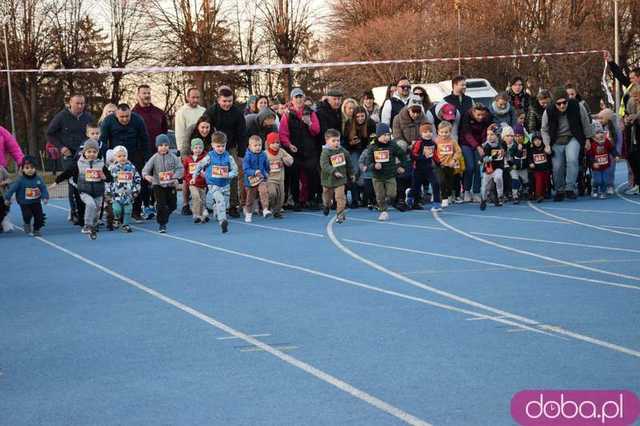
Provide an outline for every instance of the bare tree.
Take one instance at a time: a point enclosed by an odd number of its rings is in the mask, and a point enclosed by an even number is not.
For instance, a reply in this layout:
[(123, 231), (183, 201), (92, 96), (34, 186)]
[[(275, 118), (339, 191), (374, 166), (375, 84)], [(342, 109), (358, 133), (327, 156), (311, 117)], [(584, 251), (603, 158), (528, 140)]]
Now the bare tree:
[[(236, 0), (235, 7), (235, 11), (234, 30), (236, 34), (237, 58), (239, 64), (252, 65), (259, 63), (264, 57), (264, 53), (263, 44), (258, 33), (257, 17), (254, 9), (250, 3)], [(240, 72), (241, 76), (242, 84), (250, 94), (255, 93), (258, 71), (248, 70)], [(241, 10), (241, 4), (244, 4), (244, 10)]]
[[(298, 58), (302, 46), (307, 42), (311, 35), (311, 2), (307, 0), (265, 0), (256, 3), (256, 7), (260, 15), (259, 23), (269, 41), (274, 52), (281, 62), (285, 64), (293, 63)], [(291, 69), (286, 69), (282, 71), (283, 81), (283, 88), (285, 88), (285, 98), (289, 94), (293, 86), (293, 73)]]

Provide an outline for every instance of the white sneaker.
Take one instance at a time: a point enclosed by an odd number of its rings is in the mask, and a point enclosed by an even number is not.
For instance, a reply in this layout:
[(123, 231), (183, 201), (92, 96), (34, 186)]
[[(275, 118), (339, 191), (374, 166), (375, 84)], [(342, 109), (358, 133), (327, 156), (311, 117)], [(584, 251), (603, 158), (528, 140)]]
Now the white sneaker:
[(245, 213), (245, 222), (247, 223), (251, 223), (252, 221), (252, 219), (253, 213)]
[(444, 198), (446, 199), (443, 199), (441, 204), (442, 208), (447, 208), (449, 206), (449, 202), (448, 198)]
[(468, 203), (472, 201), (471, 191), (465, 191), (463, 201), (466, 203)]
[(472, 198), (472, 202), (475, 203), (480, 203), (482, 201), (480, 195), (478, 194), (473, 194)]
[(615, 194), (614, 187), (612, 186), (608, 186), (606, 192), (609, 195), (613, 195)]
[(378, 218), (379, 221), (387, 221), (389, 219), (389, 215), (388, 212), (384, 211), (382, 212), (381, 212)]
[(460, 204), (464, 203), (463, 198), (459, 197), (456, 197), (454, 200), (454, 201), (456, 204)]
[(85, 234), (89, 234), (91, 231), (90, 227), (86, 225), (84, 225), (81, 229), (81, 233)]
[(598, 194), (597, 190), (592, 190), (591, 196), (594, 198), (598, 198)]
[(624, 194), (627, 195), (637, 195), (640, 191), (639, 187), (640, 186), (636, 185), (635, 186), (624, 191)]
[(8, 215), (6, 216), (5, 216), (1, 223), (2, 230), (6, 233), (14, 231), (13, 230), (13, 226), (10, 220)]
[(266, 218), (272, 215), (272, 212), (268, 209), (264, 209), (262, 213), (264, 218)]
[(433, 212), (438, 212), (442, 211), (441, 204), (436, 202), (431, 208), (430, 211)]

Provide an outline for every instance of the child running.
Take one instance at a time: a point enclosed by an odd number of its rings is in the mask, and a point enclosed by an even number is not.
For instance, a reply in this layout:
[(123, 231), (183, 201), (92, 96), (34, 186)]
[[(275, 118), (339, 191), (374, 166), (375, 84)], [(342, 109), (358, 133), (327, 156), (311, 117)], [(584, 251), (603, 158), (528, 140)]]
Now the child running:
[(510, 145), (507, 137), (505, 137), (503, 132), (503, 139), (508, 147), (512, 165), (510, 173), (512, 182), (512, 195), (514, 204), (518, 204), (521, 198), (527, 198), (529, 191), (529, 177), (528, 154), (528, 142), (525, 136), (523, 125), (517, 124), (514, 129), (514, 134), (513, 138), (515, 142)]
[(334, 129), (328, 129), (325, 133), (325, 145), (323, 148), (320, 159), (321, 175), (321, 184), (323, 188), (323, 213), (326, 217), (329, 214), (334, 197), (336, 201), (336, 223), (343, 223), (346, 219), (345, 211), (346, 203), (346, 197), (345, 192), (347, 184), (352, 182), (353, 178), (353, 169), (349, 152), (340, 145), (340, 132)]
[(103, 159), (99, 157), (99, 144), (90, 138), (84, 144), (82, 152), (77, 161), (61, 174), (57, 176), (53, 187), (65, 180), (72, 179), (77, 183), (77, 187), (81, 201), (85, 204), (84, 219), (84, 226), (80, 232), (89, 234), (89, 238), (93, 240), (97, 239), (97, 228), (99, 211), (102, 205), (103, 198), (105, 191), (105, 182), (112, 182), (112, 177)]
[[(199, 174), (194, 174), (199, 162), (203, 160), (206, 156), (204, 152), (204, 142), (199, 138), (195, 138), (191, 140), (191, 155), (186, 155), (181, 159), (184, 167), (184, 178), (187, 182), (193, 205), (192, 209), (192, 215), (195, 223), (204, 223), (208, 221), (207, 211), (205, 207), (206, 187), (206, 182), (203, 176)], [(190, 184), (192, 180), (194, 183)]]
[(113, 215), (121, 221), (121, 231), (127, 233), (133, 232), (130, 225), (133, 203), (140, 191), (141, 187), (141, 178), (136, 168), (128, 159), (128, 153), (126, 148), (120, 145), (113, 148), (113, 155), (115, 160), (114, 164), (110, 166), (109, 170), (112, 176), (113, 180), (108, 186), (107, 191), (111, 200)]
[(436, 156), (440, 181), (442, 197), (441, 207), (446, 208), (453, 199), (454, 187), (456, 180), (456, 171), (461, 168), (462, 154), (461, 148), (456, 140), (451, 137), (452, 125), (447, 121), (441, 121), (438, 127), (438, 136), (436, 139)]
[[(20, 207), (23, 219), (23, 229), (26, 234), (36, 237), (41, 236), (41, 228), (44, 226), (45, 218), (41, 202), (47, 204), (49, 197), (48, 191), (43, 179), (36, 172), (36, 161), (34, 157), (30, 156), (25, 156), (23, 160), (22, 171), (22, 175), (12, 184), (9, 189), (4, 195), (4, 202), (8, 207), (11, 203), (11, 197), (15, 194), (16, 200)], [(33, 224), (31, 223), (33, 218)]]
[(259, 136), (254, 135), (249, 138), (249, 148), (244, 157), (243, 164), (244, 177), (246, 188), (246, 201), (244, 210), (245, 214), (245, 222), (249, 223), (252, 222), (253, 210), (253, 205), (257, 194), (259, 196), (263, 211), (263, 217), (268, 218), (272, 213), (269, 209), (269, 196), (267, 182), (270, 170), (269, 163), (266, 155), (262, 150), (262, 141)]
[(285, 196), (285, 167), (291, 167), (294, 161), (293, 157), (280, 147), (279, 133), (272, 132), (267, 135), (266, 141), (267, 149), (267, 156), (269, 163), (270, 170), (268, 179), (269, 205), (273, 213), (273, 218), (280, 219), (283, 217), (282, 213)]
[(170, 214), (177, 208), (177, 190), (179, 182), (183, 175), (183, 167), (179, 160), (174, 154), (169, 151), (170, 143), (168, 136), (165, 134), (160, 134), (156, 137), (156, 141), (157, 152), (147, 162), (143, 168), (142, 173), (145, 180), (151, 184), (156, 204), (156, 209), (157, 213), (156, 217), (160, 233), (166, 233), (166, 227)]
[(499, 140), (495, 132), (496, 128), (493, 124), (487, 130), (487, 140), (482, 147), (484, 151), (482, 183), (480, 210), (486, 210), (486, 202), (491, 186), (495, 185), (497, 194), (494, 203), (497, 207), (502, 206), (503, 190), (503, 171), (505, 164), (505, 157), (506, 147), (504, 143)]
[(413, 167), (412, 186), (407, 192), (406, 202), (409, 208), (419, 210), (423, 209), (421, 202), (423, 189), (431, 185), (433, 192), (433, 205), (430, 211), (441, 211), (441, 205), (440, 186), (436, 174), (436, 164), (438, 160), (435, 142), (432, 140), (433, 134), (431, 123), (425, 122), (420, 125), (420, 139), (413, 142), (411, 150), (411, 156), (413, 160), (412, 167)]
[(534, 132), (532, 136), (531, 146), (528, 152), (528, 156), (527, 161), (529, 165), (529, 169), (533, 172), (534, 193), (537, 202), (541, 203), (544, 199), (548, 191), (549, 187), (551, 148), (544, 145), (542, 137), (539, 132)]
[(404, 151), (392, 139), (390, 127), (385, 123), (379, 123), (376, 128), (376, 141), (369, 147), (367, 163), (372, 165), (373, 183), (378, 209), (380, 213), (378, 220), (386, 222), (389, 218), (387, 203), (393, 204), (397, 194), (397, 190), (396, 177), (398, 173), (403, 174), (405, 170), (397, 166), (397, 162), (403, 163), (406, 159)]
[(612, 143), (605, 135), (604, 128), (600, 122), (594, 120), (593, 124), (594, 130), (594, 137), (595, 143), (591, 143), (588, 139), (585, 145), (585, 149), (588, 157), (591, 162), (594, 191), (600, 199), (607, 199), (607, 194), (608, 174), (610, 169), (611, 161), (611, 157), (618, 157), (615, 147)]
[(224, 132), (217, 131), (212, 134), (211, 141), (212, 148), (202, 160), (198, 162), (196, 168), (192, 174), (190, 185), (195, 185), (197, 176), (204, 170), (204, 178), (208, 188), (206, 199), (206, 206), (214, 207), (216, 217), (223, 233), (228, 233), (227, 209), (229, 205), (230, 191), (230, 181), (237, 176), (239, 170), (235, 161), (226, 149), (227, 138)]

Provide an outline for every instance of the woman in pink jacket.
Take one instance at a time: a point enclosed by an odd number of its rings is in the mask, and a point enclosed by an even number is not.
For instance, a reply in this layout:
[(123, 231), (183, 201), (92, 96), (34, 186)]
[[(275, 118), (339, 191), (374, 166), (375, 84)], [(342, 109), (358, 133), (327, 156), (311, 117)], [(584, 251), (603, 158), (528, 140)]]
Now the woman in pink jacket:
[(1, 126), (0, 127), (0, 166), (7, 168), (8, 158), (7, 156), (11, 156), (17, 165), (21, 165), (24, 157), (24, 155), (21, 149), (16, 140), (13, 136), (8, 130)]

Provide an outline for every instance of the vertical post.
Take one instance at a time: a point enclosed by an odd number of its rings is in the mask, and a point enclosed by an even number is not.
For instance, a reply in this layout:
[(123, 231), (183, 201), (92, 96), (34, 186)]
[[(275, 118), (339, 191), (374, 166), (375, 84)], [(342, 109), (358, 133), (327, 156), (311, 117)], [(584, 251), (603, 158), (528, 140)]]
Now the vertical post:
[[(619, 30), (618, 7), (618, 0), (614, 0), (614, 59), (617, 65), (619, 63)], [(620, 82), (616, 79), (614, 79), (615, 87), (615, 111), (618, 112), (620, 107)]]
[[(462, 57), (461, 56), (461, 0), (454, 0), (454, 6), (457, 13), (457, 34), (458, 54), (458, 58)], [(458, 75), (462, 75), (461, 68), (461, 59), (458, 59)]]
[(16, 137), (15, 124), (13, 103), (12, 90), (10, 69), (10, 65), (8, 49), (8, 42), (6, 29), (8, 17), (6, 17), (2, 20), (2, 24), (4, 36), (4, 45), (6, 64), (6, 74), (8, 86), (9, 105), (10, 109), (11, 128), (13, 136)]

